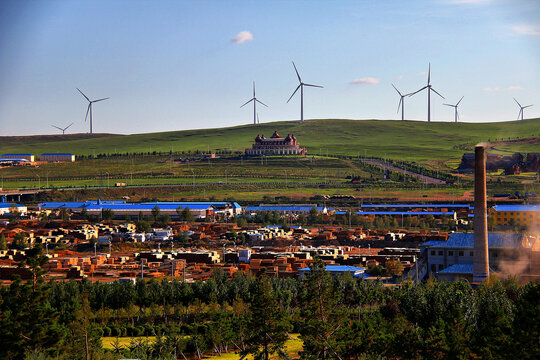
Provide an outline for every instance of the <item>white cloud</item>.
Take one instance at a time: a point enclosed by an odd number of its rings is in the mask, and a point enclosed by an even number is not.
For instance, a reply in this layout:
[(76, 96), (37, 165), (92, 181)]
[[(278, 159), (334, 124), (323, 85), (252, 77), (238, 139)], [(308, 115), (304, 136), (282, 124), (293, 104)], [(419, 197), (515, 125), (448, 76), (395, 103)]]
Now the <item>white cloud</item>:
[(516, 25), (508, 27), (516, 34), (519, 35), (537, 36), (540, 36), (540, 25), (520, 24), (522, 25)]
[(424, 76), (428, 74), (428, 72), (423, 71), (421, 72), (420, 72), (416, 75), (423, 76)]
[(253, 40), (254, 38), (251, 32), (247, 31), (241, 31), (230, 40), (235, 43), (240, 44), (244, 43), (244, 42)]
[(505, 89), (505, 90), (510, 91), (517, 91), (522, 90), (524, 89), (520, 86), (510, 86), (506, 88)]
[(403, 79), (403, 75), (399, 75), (397, 78), (398, 81), (402, 79)]
[(372, 85), (377, 84), (381, 81), (379, 79), (370, 77), (365, 77), (367, 78), (361, 78), (355, 79), (351, 81), (351, 84), (356, 85)]

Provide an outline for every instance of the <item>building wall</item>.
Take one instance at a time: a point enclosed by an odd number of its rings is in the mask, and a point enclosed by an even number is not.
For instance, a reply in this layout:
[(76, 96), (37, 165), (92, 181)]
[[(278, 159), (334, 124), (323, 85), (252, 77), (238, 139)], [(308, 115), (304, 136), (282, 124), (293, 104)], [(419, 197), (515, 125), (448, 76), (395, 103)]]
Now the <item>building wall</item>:
[(493, 225), (509, 225), (512, 218), (514, 225), (525, 226), (531, 226), (540, 224), (540, 211), (498, 211), (493, 207), (490, 211), (490, 216), (493, 220)]
[(4, 154), (0, 156), (0, 158), (7, 159), (19, 159), (23, 158), (29, 160), (30, 162), (34, 162), (35, 160), (35, 159), (34, 155), (30, 154)]
[(71, 154), (44, 154), (40, 155), (40, 161), (55, 162), (75, 162), (75, 155)]

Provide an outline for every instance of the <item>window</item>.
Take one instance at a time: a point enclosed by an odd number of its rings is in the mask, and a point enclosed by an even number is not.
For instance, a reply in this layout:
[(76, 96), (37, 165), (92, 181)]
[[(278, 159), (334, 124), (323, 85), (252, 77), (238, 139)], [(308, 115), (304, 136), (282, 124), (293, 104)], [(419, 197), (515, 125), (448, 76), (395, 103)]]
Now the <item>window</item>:
[(441, 250), (439, 250), (438, 253), (439, 256), (443, 256), (443, 251)]
[(435, 255), (435, 251), (433, 250), (431, 250), (431, 255)]
[(436, 272), (436, 265), (435, 264), (431, 264), (431, 272)]
[(449, 251), (448, 255), (451, 256), (455, 255), (454, 254), (453, 251)]
[(471, 258), (472, 257), (474, 256), (474, 252), (472, 250), (470, 253)]
[(443, 265), (441, 264), (438, 265), (438, 269), (440, 272), (443, 268)]
[(459, 251), (458, 255), (460, 256), (464, 256), (464, 252), (463, 251)]

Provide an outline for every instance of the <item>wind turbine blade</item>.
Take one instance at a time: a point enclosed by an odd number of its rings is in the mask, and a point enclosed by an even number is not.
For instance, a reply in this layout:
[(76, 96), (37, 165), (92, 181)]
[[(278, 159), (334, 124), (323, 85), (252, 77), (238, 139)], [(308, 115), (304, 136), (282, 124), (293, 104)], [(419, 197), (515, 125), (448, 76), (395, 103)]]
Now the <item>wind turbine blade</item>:
[(287, 101), (287, 103), (288, 103), (298, 90), (302, 85), (301, 83), (299, 86), (298, 84), (298, 86), (290, 97)]
[(521, 119), (520, 118), (520, 116), (522, 116), (523, 109), (521, 107), (520, 110), (518, 114), (517, 120)]
[(246, 105), (255, 99), (256, 98), (253, 98), (247, 101), (247, 102), (240, 106), (240, 108)]
[(430, 81), (430, 64), (429, 62), (428, 77), (428, 83), (427, 83), (429, 87)]
[(444, 96), (443, 96), (434, 89), (432, 88), (429, 89), (433, 91), (441, 97), (441, 98), (445, 99)]
[(62, 130), (65, 131), (66, 130), (74, 124), (73, 122), (64, 129)]
[(458, 106), (464, 97), (463, 95), (462, 98), (458, 101), (459, 102), (455, 105)]
[(396, 91), (397, 91), (400, 96), (403, 96), (399, 90), (393, 85), (395, 84), (391, 84)]
[(301, 83), (302, 81), (300, 76), (295, 65), (294, 61), (292, 61), (293, 65), (299, 81)]
[(76, 88), (89, 102), (90, 100), (80, 89)]
[(255, 99), (257, 102), (267, 107), (269, 106), (259, 100), (257, 99)]
[(416, 94), (425, 89), (429, 87), (427, 86), (424, 87), (420, 89), (415, 92), (409, 94), (409, 96), (415, 95)]
[(523, 109), (533, 106), (533, 104), (525, 106), (524, 105)]
[(457, 111), (457, 107), (456, 110), (457, 119), (460, 120), (459, 112)]
[(258, 112), (257, 113), (257, 124), (261, 123), (260, 122)]
[(520, 108), (521, 108), (521, 104), (514, 98), (513, 98)]
[(57, 126), (53, 125), (50, 125), (53, 127), (62, 131), (65, 130)]
[(253, 81), (253, 98), (257, 97), (255, 95), (255, 81)]
[(399, 101), (396, 113), (400, 113), (399, 112), (403, 99), (403, 97), (400, 97), (400, 101)]
[(443, 103), (443, 105), (454, 107), (455, 105)]
[(323, 86), (315, 85), (311, 84), (307, 84), (305, 83), (302, 85), (314, 87), (323, 88)]
[(90, 102), (87, 108), (87, 110), (85, 118), (85, 123), (87, 120), (88, 114), (90, 110), (92, 102)]
[(110, 98), (108, 96), (107, 98), (97, 99), (99, 100), (94, 100), (92, 101), (93, 103), (101, 101), (108, 99)]

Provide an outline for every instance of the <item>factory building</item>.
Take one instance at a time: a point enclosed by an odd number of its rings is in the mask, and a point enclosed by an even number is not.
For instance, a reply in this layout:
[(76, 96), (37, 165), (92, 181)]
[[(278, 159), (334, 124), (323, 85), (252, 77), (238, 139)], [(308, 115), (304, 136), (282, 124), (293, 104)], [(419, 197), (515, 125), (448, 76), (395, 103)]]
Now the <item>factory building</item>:
[(28, 154), (22, 153), (20, 154), (14, 153), (10, 154), (2, 154), (0, 157), (3, 160), (26, 160), (26, 162), (34, 162), (35, 160), (35, 156), (32, 154)]
[(489, 210), (492, 223), (495, 226), (499, 225), (504, 226), (513, 225), (529, 227), (540, 227), (540, 205), (496, 205)]
[(75, 155), (70, 153), (45, 153), (40, 155), (40, 161), (49, 162), (75, 162)]
[[(429, 241), (420, 245), (420, 260), (417, 266), (422, 277), (435, 276), (442, 280), (449, 280), (466, 279), (473, 282), (473, 262), (475, 258), (474, 243), (474, 233), (452, 233), (447, 241)], [(500, 273), (504, 276), (529, 272), (540, 249), (540, 240), (535, 236), (530, 236), (522, 234), (506, 233), (488, 233), (488, 252), (490, 273)]]
[(319, 213), (327, 214), (329, 210), (325, 207), (319, 207), (314, 204), (310, 204), (288, 205), (285, 204), (281, 205), (268, 205), (262, 204), (258, 206), (249, 206), (244, 209), (247, 214), (255, 215), (255, 213), (265, 211), (276, 211), (283, 215), (298, 215), (302, 214), (305, 215), (309, 214), (311, 210), (315, 207)]
[(298, 145), (296, 137), (292, 134), (288, 134), (286, 138), (283, 138), (275, 131), (271, 137), (267, 138), (263, 135), (258, 135), (255, 139), (255, 144), (253, 144), (251, 149), (246, 149), (245, 153), (247, 156), (268, 155), (305, 155), (308, 151), (304, 148), (302, 148)]

